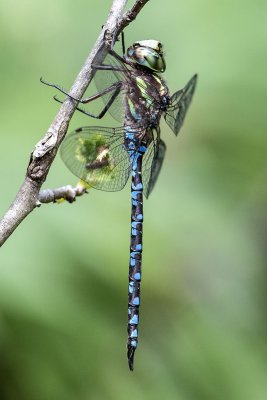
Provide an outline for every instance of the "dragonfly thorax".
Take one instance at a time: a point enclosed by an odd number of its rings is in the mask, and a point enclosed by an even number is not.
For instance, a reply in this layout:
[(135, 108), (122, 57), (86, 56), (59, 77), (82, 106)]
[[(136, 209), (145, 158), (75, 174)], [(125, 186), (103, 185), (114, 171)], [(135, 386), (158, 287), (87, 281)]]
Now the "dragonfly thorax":
[(133, 63), (147, 68), (152, 71), (160, 73), (164, 72), (166, 68), (165, 60), (163, 54), (163, 48), (162, 44), (158, 41), (154, 40), (142, 40), (144, 41), (135, 42), (132, 46), (127, 49), (127, 60)]

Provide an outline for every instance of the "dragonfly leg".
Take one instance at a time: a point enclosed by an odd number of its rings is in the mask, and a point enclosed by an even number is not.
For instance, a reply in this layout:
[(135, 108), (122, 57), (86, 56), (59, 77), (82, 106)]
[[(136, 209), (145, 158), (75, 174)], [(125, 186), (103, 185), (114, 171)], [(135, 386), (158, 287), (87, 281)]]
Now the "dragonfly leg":
[(87, 98), (83, 99), (78, 99), (71, 95), (58, 85), (51, 83), (47, 81), (43, 80), (42, 76), (40, 79), (41, 82), (58, 90), (62, 93), (67, 95), (71, 99), (83, 104), (89, 103), (90, 102), (114, 90), (117, 91), (115, 90), (119, 87), (117, 86), (121, 87), (121, 83), (119, 82), (117, 82), (100, 92)]
[[(110, 92), (114, 91), (114, 93), (111, 97), (111, 99), (113, 99), (110, 105), (111, 105), (114, 100), (117, 96), (121, 88), (121, 82), (116, 82), (107, 88), (96, 94), (84, 99), (79, 100), (78, 99), (79, 103), (86, 104), (101, 97), (106, 94)], [(68, 95), (68, 96), (72, 98), (72, 96)]]
[(124, 55), (126, 50), (125, 45), (125, 38), (124, 31), (122, 31), (121, 34), (122, 51), (123, 56)]
[[(82, 104), (86, 104), (101, 97), (102, 96), (110, 92), (114, 91), (114, 92), (106, 105), (101, 112), (97, 115), (95, 115), (81, 108), (77, 107), (76, 109), (84, 114), (93, 118), (100, 119), (104, 116), (119, 93), (121, 88), (121, 82), (117, 82), (100, 92), (87, 98), (83, 99), (78, 99), (72, 96), (68, 93), (62, 88), (58, 85), (51, 83), (40, 78), (41, 82), (58, 90), (64, 94), (66, 94), (69, 98)], [(53, 96), (54, 100), (62, 104), (64, 102), (60, 100), (56, 97), (56, 96)]]
[(115, 58), (119, 61), (125, 64), (125, 63), (128, 64), (129, 64), (125, 59), (125, 58), (120, 56), (118, 53), (113, 50), (110, 50), (109, 53)]
[[(122, 31), (121, 34), (121, 38), (122, 50), (122, 54), (125, 54), (125, 46), (124, 31)], [(111, 48), (112, 49), (113, 49), (116, 42), (117, 41), (119, 41), (119, 38), (117, 36), (118, 29), (117, 29), (114, 34), (113, 37)]]
[(62, 93), (66, 95), (73, 100), (80, 102), (80, 100), (74, 97), (69, 95), (68, 92), (66, 92), (63, 88), (56, 84), (54, 84), (50, 82), (46, 81), (41, 77), (40, 80), (40, 82), (46, 85), (54, 88), (58, 90)]
[[(121, 84), (117, 83), (115, 87), (115, 85), (111, 85), (116, 88), (114, 92), (109, 100), (105, 106), (102, 110), (98, 115), (93, 114), (79, 107), (78, 107), (75, 109), (86, 115), (96, 119), (101, 119), (106, 113), (109, 109), (112, 104), (119, 93), (121, 88)], [(79, 102), (83, 104), (89, 102), (101, 96), (98, 94), (93, 96), (92, 95), (89, 99), (91, 100), (85, 99)], [(54, 100), (62, 104), (64, 102), (60, 100), (56, 97), (56, 96), (53, 96)], [(108, 93), (108, 91), (106, 90), (102, 92), (102, 95)]]
[(119, 67), (116, 67), (112, 65), (104, 65), (106, 64), (97, 65), (93, 64), (92, 67), (93, 69), (100, 70), (110, 70), (114, 71), (125, 72), (125, 70)]

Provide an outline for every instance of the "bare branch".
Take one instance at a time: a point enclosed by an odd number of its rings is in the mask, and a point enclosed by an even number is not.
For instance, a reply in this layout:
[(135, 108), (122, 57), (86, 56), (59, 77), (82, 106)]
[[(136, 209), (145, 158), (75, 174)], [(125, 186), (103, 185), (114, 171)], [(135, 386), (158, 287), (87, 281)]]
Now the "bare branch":
[(121, 31), (133, 21), (141, 10), (146, 4), (149, 0), (139, 0), (141, 1), (136, 1), (135, 5), (132, 8), (132, 9), (127, 12), (124, 16), (122, 21), (120, 25), (120, 28), (117, 33), (119, 34)]
[[(17, 194), (15, 199), (0, 222), (0, 247), (28, 214), (38, 205), (38, 201), (40, 189), (46, 178), (59, 146), (63, 139), (67, 131), (70, 120), (74, 114), (77, 102), (67, 97), (47, 132), (41, 140), (36, 145), (34, 150), (31, 155), (25, 179)], [(115, 38), (137, 15), (143, 7), (149, 0), (138, 0), (130, 11), (123, 16), (123, 11), (126, 4), (127, 0), (114, 0), (106, 22), (90, 54), (86, 60), (73, 85), (70, 91), (70, 95), (76, 98), (81, 98), (88, 86), (93, 76), (92, 64), (101, 64), (108, 52)]]
[(78, 197), (88, 192), (84, 186), (78, 184), (76, 187), (69, 185), (54, 189), (45, 189), (40, 191), (39, 194), (38, 200), (36, 206), (40, 206), (43, 203), (48, 203), (52, 202), (53, 203), (57, 201), (58, 200), (65, 200), (71, 203), (75, 201), (77, 196)]

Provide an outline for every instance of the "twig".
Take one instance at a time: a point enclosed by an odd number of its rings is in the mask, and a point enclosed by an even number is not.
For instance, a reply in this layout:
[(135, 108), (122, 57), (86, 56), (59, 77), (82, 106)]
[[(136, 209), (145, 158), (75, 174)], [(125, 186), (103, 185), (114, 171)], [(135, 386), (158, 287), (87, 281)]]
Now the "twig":
[(118, 32), (117, 32), (118, 34), (127, 26), (134, 20), (141, 10), (146, 4), (149, 0), (139, 0), (141, 1), (136, 1), (135, 5), (132, 8), (132, 9), (127, 12), (124, 16), (120, 25)]
[[(0, 222), (0, 247), (28, 214), (39, 204), (38, 201), (40, 189), (46, 178), (59, 146), (63, 139), (67, 131), (70, 120), (74, 113), (77, 103), (69, 98), (66, 98), (50, 127), (44, 137), (36, 145), (34, 150), (31, 155), (25, 179), (17, 194), (15, 199)], [(70, 95), (76, 98), (81, 98), (93, 77), (92, 64), (101, 64), (108, 52), (115, 37), (134, 19), (143, 7), (149, 0), (138, 0), (130, 11), (123, 15), (123, 11), (126, 4), (127, 0), (114, 0), (106, 22), (91, 52), (78, 75), (70, 91)]]
[(72, 185), (69, 185), (54, 189), (45, 189), (40, 191), (39, 194), (38, 200), (36, 206), (40, 206), (42, 203), (46, 203), (55, 202), (58, 200), (65, 200), (71, 203), (75, 201), (77, 196), (78, 197), (83, 195), (83, 194), (87, 193), (87, 191), (85, 187), (81, 185), (77, 185), (76, 187), (70, 186)]

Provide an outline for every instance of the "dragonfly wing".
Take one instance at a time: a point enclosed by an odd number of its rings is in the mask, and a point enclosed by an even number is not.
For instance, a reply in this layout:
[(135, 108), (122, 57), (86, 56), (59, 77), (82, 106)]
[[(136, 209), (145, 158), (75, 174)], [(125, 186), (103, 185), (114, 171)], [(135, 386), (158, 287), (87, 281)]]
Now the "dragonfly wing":
[[(122, 122), (124, 118), (124, 96), (123, 83), (125, 80), (125, 76), (128, 72), (127, 68), (122, 63), (109, 53), (105, 58), (102, 65), (112, 66), (115, 69), (107, 70), (98, 69), (94, 77), (94, 81), (97, 89), (100, 92), (109, 87), (117, 83), (121, 83), (121, 90), (112, 103), (108, 110), (113, 118), (118, 121)], [(115, 91), (110, 91), (112, 92), (107, 93), (101, 97), (103, 101), (107, 106), (111, 98)]]
[(179, 132), (184, 120), (187, 111), (192, 99), (195, 90), (197, 79), (197, 75), (194, 75), (191, 79), (182, 90), (177, 91), (171, 98), (171, 104), (168, 108), (166, 113), (164, 117), (167, 123), (175, 134), (177, 136)]
[(145, 197), (148, 198), (152, 191), (158, 178), (163, 162), (166, 150), (166, 146), (164, 142), (159, 138), (155, 139), (157, 140), (151, 142), (144, 156), (143, 164), (142, 169), (142, 177)]
[(67, 136), (60, 147), (61, 158), (72, 173), (84, 181), (90, 186), (100, 190), (109, 191), (119, 191), (124, 187), (128, 179), (131, 169), (131, 163), (130, 158), (127, 152), (124, 148), (124, 141), (123, 128), (88, 127), (84, 127), (78, 129)]

